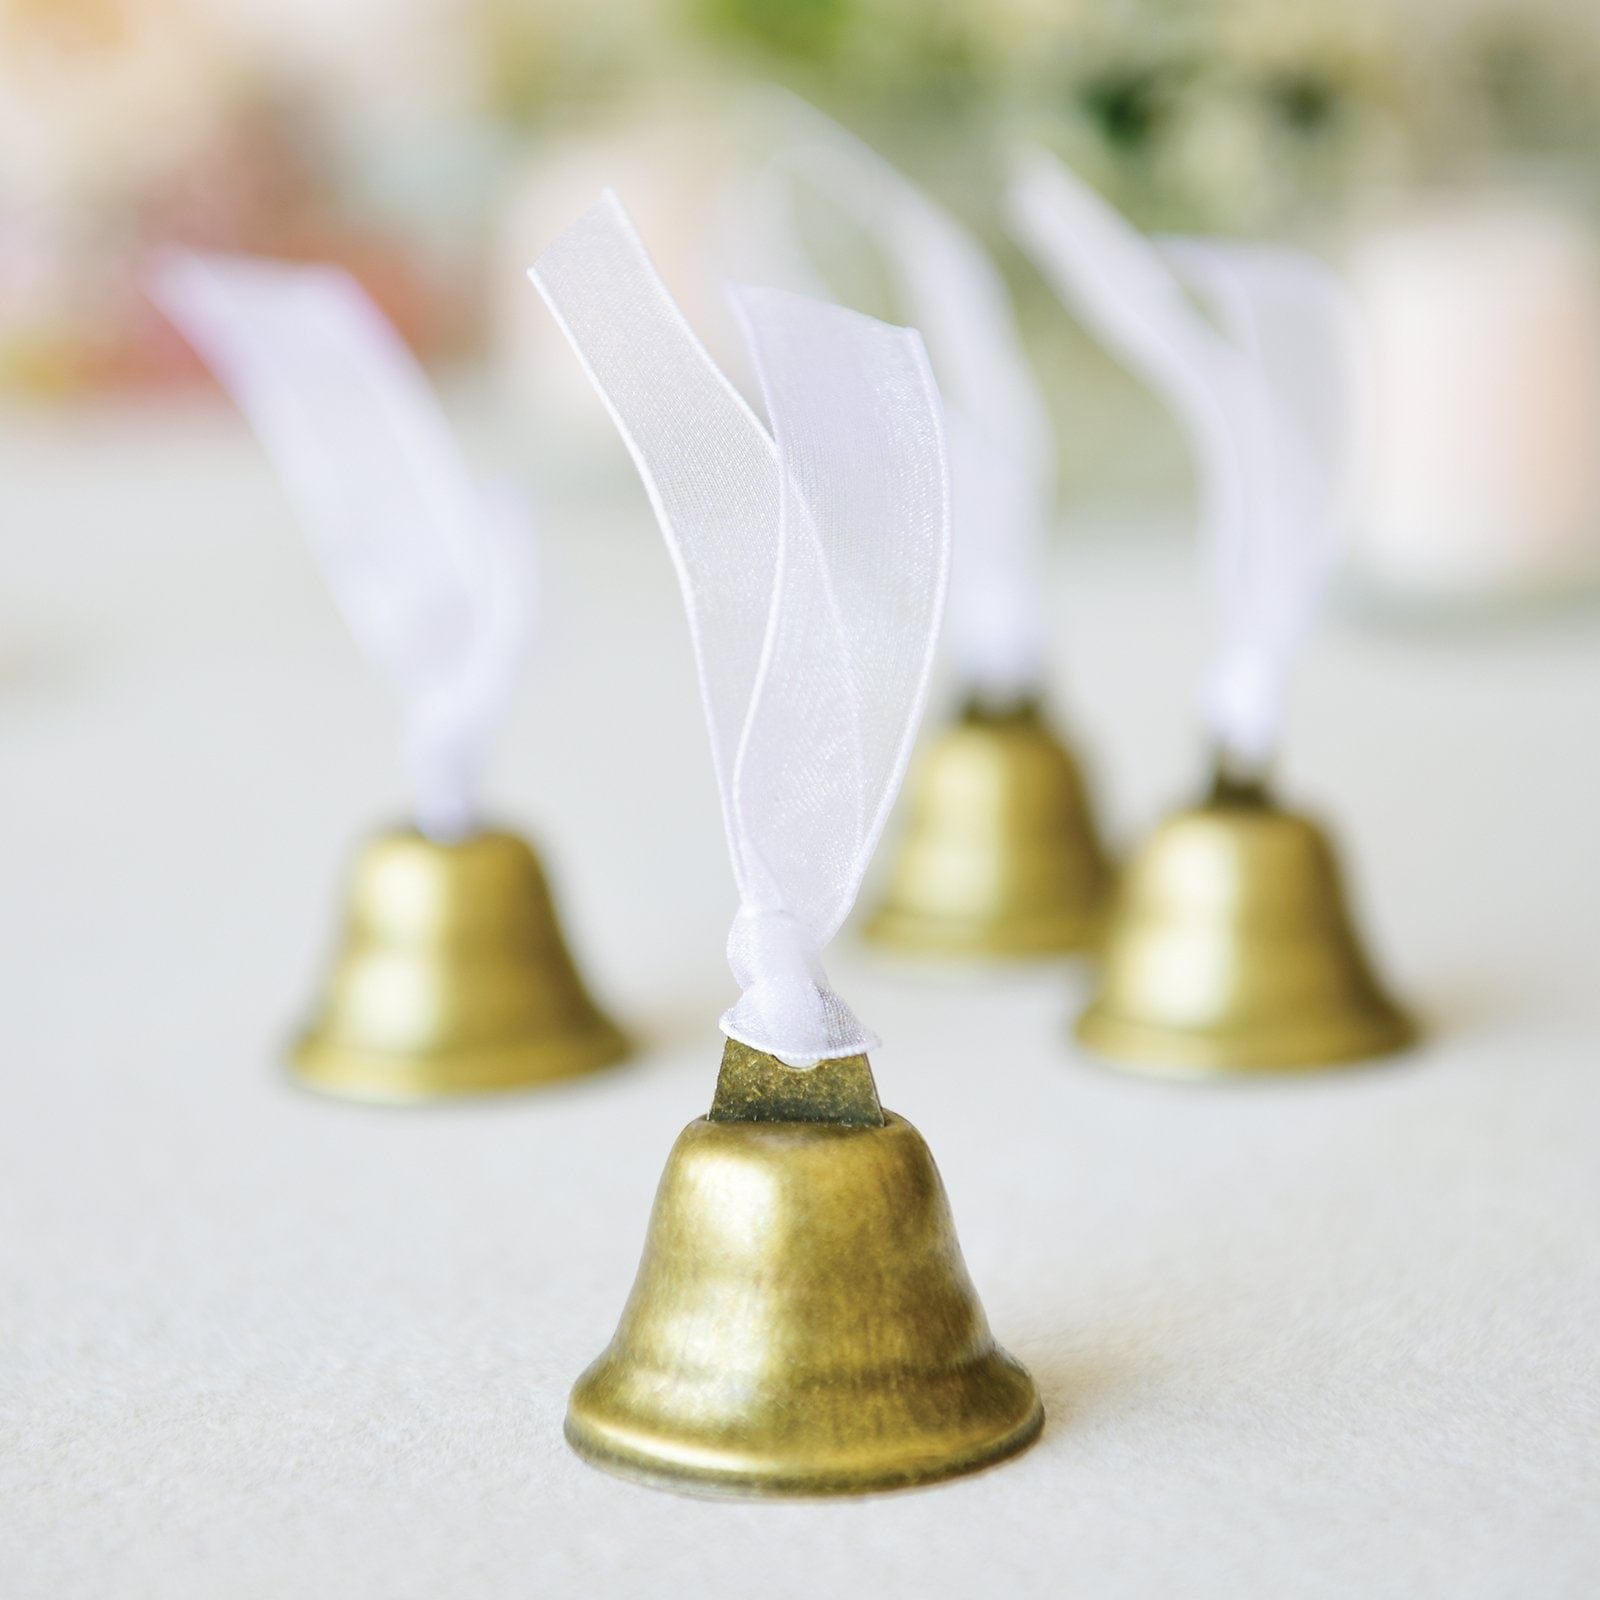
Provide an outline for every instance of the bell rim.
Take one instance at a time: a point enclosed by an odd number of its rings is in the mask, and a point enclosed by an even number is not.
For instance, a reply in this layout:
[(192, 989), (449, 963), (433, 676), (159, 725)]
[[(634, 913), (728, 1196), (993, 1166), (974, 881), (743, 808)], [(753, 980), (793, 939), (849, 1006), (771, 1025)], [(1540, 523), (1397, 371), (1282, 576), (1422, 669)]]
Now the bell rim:
[(1346, 1068), (1390, 1058), (1418, 1044), (1422, 1032), (1416, 1022), (1392, 1002), (1379, 998), (1362, 1014), (1254, 1029), (1234, 1027), (1221, 1029), (1171, 1027), (1121, 1016), (1097, 1004), (1082, 1012), (1072, 1030), (1077, 1042), (1109, 1065), (1145, 1075), (1183, 1081), (1244, 1076), (1263, 1077), (1301, 1073), (1326, 1068)]
[(632, 1048), (627, 1034), (601, 1016), (589, 1026), (554, 1035), (547, 1034), (472, 1048), (411, 1052), (382, 1052), (345, 1045), (312, 1031), (302, 1035), (290, 1050), (289, 1075), (300, 1085), (323, 1095), (375, 1104), (403, 1104), (510, 1093), (592, 1073), (621, 1061)]
[(625, 1480), (691, 1497), (715, 1499), (818, 1499), (894, 1492), (928, 1486), (993, 1467), (1023, 1452), (1040, 1437), (1045, 1419), (1043, 1404), (1031, 1374), (1013, 1357), (995, 1345), (981, 1364), (995, 1374), (1004, 1373), (1026, 1403), (1015, 1416), (977, 1440), (941, 1448), (933, 1436), (899, 1446), (899, 1457), (852, 1469), (820, 1452), (812, 1461), (795, 1465), (792, 1449), (763, 1468), (750, 1466), (747, 1454), (743, 1465), (705, 1465), (706, 1446), (689, 1439), (683, 1451), (703, 1459), (695, 1463), (668, 1452), (618, 1444), (615, 1431), (593, 1416), (582, 1416), (585, 1384), (608, 1360), (603, 1356), (576, 1381), (562, 1430), (569, 1446), (585, 1463)]
[(1092, 953), (1101, 947), (1105, 918), (1104, 907), (1079, 913), (1063, 912), (1029, 920), (1011, 917), (983, 918), (941, 918), (884, 906), (877, 910), (862, 927), (862, 938), (879, 949), (920, 957), (947, 957), (955, 959), (1027, 960)]

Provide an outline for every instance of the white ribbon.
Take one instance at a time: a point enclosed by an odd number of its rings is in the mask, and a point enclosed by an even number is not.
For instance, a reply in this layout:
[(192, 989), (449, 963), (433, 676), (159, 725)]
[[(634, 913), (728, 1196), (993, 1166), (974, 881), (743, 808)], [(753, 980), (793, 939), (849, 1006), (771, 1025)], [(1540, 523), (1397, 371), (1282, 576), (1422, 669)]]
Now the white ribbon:
[(474, 484), (427, 379), (394, 330), (354, 280), (337, 268), (170, 250), (157, 260), (147, 282), (151, 296), (202, 356), (245, 414), (281, 476), (340, 612), (362, 653), (391, 683), (402, 701), (402, 750), (418, 829), (438, 841), (460, 840), (478, 824), (480, 771), (523, 650), (531, 559), (528, 527), (511, 495), (485, 496)]
[(1047, 626), (1042, 579), (1044, 544), (1054, 493), (1054, 445), (1047, 409), (1022, 346), (1005, 281), (976, 238), (877, 153), (806, 103), (786, 94), (777, 96), (786, 145), (746, 196), (738, 235), (747, 251), (754, 244), (758, 269), (809, 293), (820, 276), (805, 246), (795, 211), (796, 186), (802, 182), (821, 192), (871, 238), (892, 274), (910, 320), (922, 331), (944, 400), (953, 498), (953, 565), (947, 638), (960, 675), (979, 700), (1000, 708), (1037, 694), (1045, 672)]
[(770, 434), (711, 360), (665, 288), (620, 203), (609, 192), (545, 251), (530, 273), (614, 418), (644, 481), (677, 569), (689, 619), (740, 905), (729, 940), (729, 960), (743, 994), (720, 1021), (725, 1034), (797, 1066), (869, 1050), (878, 1043), (828, 985), (820, 955), (850, 911), (903, 774), (926, 695), (947, 575), (949, 512), (938, 398), (916, 333), (779, 290), (739, 289), (733, 299), (772, 425)]
[(1350, 515), (1360, 418), (1359, 334), (1349, 294), (1331, 271), (1303, 251), (1196, 240), (1147, 241), (1090, 188), (1052, 157), (1033, 151), (1020, 161), (1007, 198), (1014, 231), (1058, 292), (1107, 346), (1162, 395), (1189, 433), (1202, 488), (1201, 527), (1215, 616), (1217, 641), (1203, 688), (1203, 713), (1224, 757), (1249, 773), (1263, 769), (1277, 745), (1288, 672)]

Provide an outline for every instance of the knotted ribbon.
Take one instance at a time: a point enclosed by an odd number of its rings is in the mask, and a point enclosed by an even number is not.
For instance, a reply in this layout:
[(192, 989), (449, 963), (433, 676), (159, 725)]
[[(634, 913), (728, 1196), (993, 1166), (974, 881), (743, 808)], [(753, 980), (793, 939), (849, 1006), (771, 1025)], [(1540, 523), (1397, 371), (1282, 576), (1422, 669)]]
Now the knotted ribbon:
[(679, 576), (690, 626), (739, 902), (727, 953), (742, 995), (720, 1021), (725, 1034), (797, 1066), (870, 1050), (878, 1042), (828, 984), (820, 956), (851, 909), (903, 774), (927, 690), (948, 566), (949, 507), (938, 399), (918, 335), (806, 297), (770, 289), (738, 288), (732, 299), (771, 425), (766, 428), (705, 352), (660, 279), (620, 203), (609, 192), (545, 251), (530, 273), (616, 422), (645, 484)]

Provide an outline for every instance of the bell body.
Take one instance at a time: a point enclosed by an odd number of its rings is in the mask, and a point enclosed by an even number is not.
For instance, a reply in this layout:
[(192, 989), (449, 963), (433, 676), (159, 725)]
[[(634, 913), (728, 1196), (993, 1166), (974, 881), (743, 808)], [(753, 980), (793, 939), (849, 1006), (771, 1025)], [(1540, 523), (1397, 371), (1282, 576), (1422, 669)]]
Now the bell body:
[(1221, 1075), (1322, 1066), (1387, 1053), (1412, 1042), (1416, 1030), (1375, 979), (1349, 914), (1337, 863), (1329, 841), (1315, 824), (1256, 793), (1219, 796), (1168, 818), (1125, 868), (1107, 931), (1098, 991), (1076, 1026), (1079, 1040), (1094, 1052), (1134, 1068), (1177, 1076)]
[(518, 1088), (599, 1068), (623, 1056), (627, 1041), (592, 1002), (567, 951), (540, 863), (527, 843), (510, 833), (486, 831), (446, 845), (408, 830), (379, 835), (364, 846), (355, 861), (343, 942), (317, 1013), (293, 1051), (293, 1069), (310, 1087), (362, 1100), (411, 1101)]
[[(607, 1470), (685, 1492), (730, 1495), (828, 1495), (899, 1488), (971, 1471), (1021, 1450), (1039, 1433), (1043, 1413), (1031, 1378), (995, 1344), (961, 1257), (941, 1180), (923, 1139), (903, 1118), (876, 1110), (853, 1120), (795, 1120), (792, 1106), (770, 1121), (746, 1099), (738, 1108), (719, 1089), (718, 1108), (687, 1126), (671, 1153), (657, 1196), (637, 1279), (614, 1339), (573, 1390), (566, 1425), (567, 1439), (581, 1455)], [(846, 1063), (825, 1062), (803, 1074), (731, 1043), (762, 1071), (814, 1078)], [(851, 1058), (870, 1087), (865, 1057)]]
[(998, 714), (973, 707), (939, 733), (920, 754), (907, 785), (907, 826), (893, 863), (885, 897), (865, 928), (868, 939), (902, 951), (929, 956), (1022, 958), (1072, 952), (1096, 944), (1112, 876), (1076, 762), (1033, 704)]

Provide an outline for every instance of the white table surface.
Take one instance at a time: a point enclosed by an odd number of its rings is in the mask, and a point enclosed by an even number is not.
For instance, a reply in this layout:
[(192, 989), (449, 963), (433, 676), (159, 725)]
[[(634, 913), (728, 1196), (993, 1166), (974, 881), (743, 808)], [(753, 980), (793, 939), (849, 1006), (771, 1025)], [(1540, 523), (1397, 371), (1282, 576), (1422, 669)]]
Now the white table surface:
[[(1311, 651), (1295, 697), (1288, 788), (1337, 822), (1375, 948), (1434, 1028), (1429, 1046), (1390, 1066), (1250, 1087), (1173, 1088), (1111, 1073), (1076, 1054), (1063, 1027), (1082, 980), (1050, 967), (984, 979), (898, 970), (842, 942), (830, 964), (838, 985), (889, 1042), (875, 1062), (885, 1099), (921, 1127), (945, 1173), (967, 1258), (999, 1338), (1034, 1370), (1050, 1416), (1040, 1444), (1007, 1466), (934, 1489), (840, 1504), (719, 1504), (680, 1499), (610, 1480), (572, 1457), (559, 1434), (567, 1387), (608, 1337), (631, 1280), (651, 1194), (674, 1134), (709, 1103), (730, 983), (720, 954), (732, 900), (683, 622), (668, 564), (636, 489), (549, 508), (548, 628), (493, 775), (498, 811), (542, 840), (592, 980), (646, 1045), (628, 1068), (521, 1098), (396, 1113), (318, 1101), (284, 1081), (279, 1050), (320, 972), (349, 845), (399, 808), (387, 702), (342, 635), (263, 461), (231, 413), (5, 417), (0, 435), (0, 1594), (7, 1600), (563, 1597), (1580, 1597), (1600, 1592), (1600, 617), (1588, 610), (1484, 630), (1407, 634), (1330, 621)], [(1188, 697), (1199, 640), (1180, 547), (1137, 531), (1070, 542), (1059, 555), (1062, 684), (1116, 836), (1127, 840), (1194, 783), (1198, 756)]]

